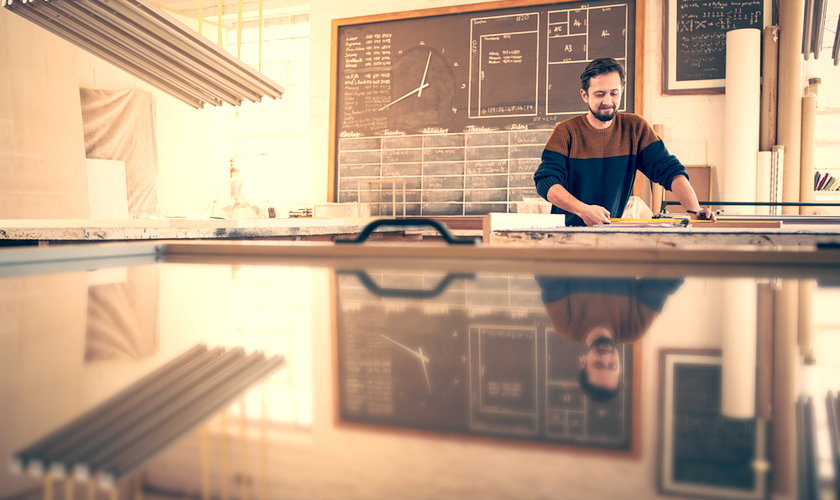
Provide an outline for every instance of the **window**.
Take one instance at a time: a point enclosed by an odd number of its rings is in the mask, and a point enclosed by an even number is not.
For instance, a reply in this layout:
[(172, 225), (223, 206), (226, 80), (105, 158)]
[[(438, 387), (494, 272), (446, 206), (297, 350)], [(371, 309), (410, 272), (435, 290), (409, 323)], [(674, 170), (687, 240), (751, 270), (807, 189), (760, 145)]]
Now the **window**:
[[(245, 412), (249, 421), (265, 420), (272, 425), (295, 429), (311, 429), (313, 414), (311, 296), (311, 270), (307, 267), (234, 266), (232, 272), (231, 302), (232, 306), (230, 347), (242, 346), (246, 352), (263, 351), (268, 358), (276, 354), (284, 356), (287, 364), (261, 385), (245, 394)], [(230, 407), (230, 416), (238, 420), (242, 407), (238, 401)]]
[(240, 172), (240, 178), (258, 181), (244, 184), (244, 194), (256, 204), (289, 205), (309, 204), (309, 152), (310, 36), (309, 13), (281, 13), (264, 13), (261, 44), (259, 20), (255, 12), (242, 20), (241, 46), (237, 46), (237, 21), (235, 15), (226, 22), (228, 51), (267, 76), (284, 87), (286, 93), (281, 100), (265, 99), (259, 103), (244, 102), (240, 107), (229, 107), (228, 128), (228, 155)]
[[(837, 132), (840, 128), (840, 67), (833, 65), (832, 52), (838, 20), (840, 13), (840, 0), (828, 0), (828, 6), (823, 36), (822, 50), (818, 59), (810, 58), (806, 63), (806, 77), (811, 78), (816, 77), (821, 79), (818, 92), (816, 117), (815, 124), (816, 144), (814, 161), (815, 169), (822, 174), (827, 173), (840, 180), (840, 164), (837, 160), (840, 156), (840, 136)], [(835, 197), (840, 197), (840, 189), (824, 196)]]

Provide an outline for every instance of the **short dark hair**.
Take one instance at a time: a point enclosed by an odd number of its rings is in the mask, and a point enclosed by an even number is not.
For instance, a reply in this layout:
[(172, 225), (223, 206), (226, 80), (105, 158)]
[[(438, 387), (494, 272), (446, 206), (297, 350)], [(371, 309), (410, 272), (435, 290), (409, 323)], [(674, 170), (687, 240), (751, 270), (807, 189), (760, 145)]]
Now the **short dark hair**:
[(618, 72), (621, 79), (622, 88), (626, 82), (626, 74), (624, 68), (619, 62), (612, 58), (607, 57), (593, 60), (587, 66), (585, 70), (580, 76), (581, 84), (581, 88), (588, 93), (591, 78), (602, 74), (606, 74), (614, 72)]
[(605, 403), (610, 401), (616, 397), (622, 388), (622, 379), (620, 378), (616, 388), (611, 390), (591, 385), (588, 379), (588, 373), (585, 366), (579, 370), (579, 385), (588, 399), (596, 402)]

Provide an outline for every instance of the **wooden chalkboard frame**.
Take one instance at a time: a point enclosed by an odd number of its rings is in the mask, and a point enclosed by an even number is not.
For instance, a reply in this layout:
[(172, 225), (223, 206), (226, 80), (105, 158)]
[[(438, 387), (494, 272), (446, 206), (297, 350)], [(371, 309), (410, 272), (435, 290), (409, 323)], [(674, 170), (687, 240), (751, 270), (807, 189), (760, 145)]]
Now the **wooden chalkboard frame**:
[[(763, 471), (755, 470), (755, 487), (751, 490), (727, 488), (716, 485), (706, 485), (683, 483), (670, 480), (675, 465), (666, 449), (667, 445), (673, 441), (676, 430), (665, 416), (673, 399), (674, 383), (675, 377), (672, 362), (678, 361), (683, 364), (710, 365), (722, 365), (721, 350), (701, 349), (677, 349), (661, 348), (660, 352), (659, 375), (659, 423), (657, 453), (657, 471), (659, 492), (663, 494), (684, 495), (708, 498), (721, 498), (758, 500), (767, 497), (767, 477)], [(754, 445), (758, 456), (755, 463), (766, 459), (767, 453), (766, 430), (763, 420), (755, 419), (756, 424)]]
[[(663, 0), (662, 33), (662, 95), (697, 94), (723, 94), (725, 90), (725, 78), (719, 79), (696, 80), (685, 83), (678, 82), (675, 74), (670, 73), (674, 70), (677, 53), (676, 18), (672, 18), (678, 10), (678, 4), (680, 0)], [(762, 29), (772, 24), (772, 0), (762, 0)]]
[[(431, 18), (437, 16), (523, 7), (559, 5), (573, 2), (574, 0), (547, 1), (541, 0), (504, 0), (464, 5), (389, 13), (332, 20), (330, 100), (329, 147), (327, 198), (328, 203), (337, 201), (338, 164), (336, 160), (338, 139), (337, 135), (339, 74), (339, 51), (340, 47), (339, 32), (340, 28), (351, 26), (360, 26), (370, 23), (420, 18)], [(645, 0), (630, 0), (634, 5), (636, 19), (632, 19), (636, 36), (627, 42), (633, 46), (634, 53), (633, 80), (633, 112), (643, 115), (644, 61), (644, 38)]]

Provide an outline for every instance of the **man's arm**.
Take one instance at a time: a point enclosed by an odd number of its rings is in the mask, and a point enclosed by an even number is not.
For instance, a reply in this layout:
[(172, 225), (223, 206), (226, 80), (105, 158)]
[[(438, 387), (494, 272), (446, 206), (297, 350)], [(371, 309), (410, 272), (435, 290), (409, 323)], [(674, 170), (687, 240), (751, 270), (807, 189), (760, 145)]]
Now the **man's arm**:
[(674, 177), (671, 182), (671, 191), (680, 203), (684, 210), (696, 212), (689, 215), (692, 219), (701, 219), (715, 221), (716, 218), (713, 212), (707, 207), (700, 207), (695, 193), (686, 176), (680, 174)]
[(587, 226), (592, 226), (596, 224), (609, 224), (610, 213), (606, 208), (595, 205), (588, 205), (582, 202), (572, 195), (560, 184), (554, 184), (549, 190), (546, 197), (549, 202), (565, 211), (573, 213), (579, 216)]

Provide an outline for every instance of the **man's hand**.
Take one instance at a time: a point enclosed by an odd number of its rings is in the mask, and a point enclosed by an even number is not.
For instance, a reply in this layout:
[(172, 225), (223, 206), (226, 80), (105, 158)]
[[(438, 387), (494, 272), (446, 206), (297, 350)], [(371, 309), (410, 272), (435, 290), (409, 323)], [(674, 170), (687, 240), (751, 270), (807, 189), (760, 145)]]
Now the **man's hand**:
[(671, 187), (671, 191), (675, 196), (692, 220), (705, 220), (716, 221), (715, 214), (707, 207), (701, 207), (698, 201), (695, 193), (686, 176), (682, 175), (678, 175), (672, 180)]
[(703, 220), (716, 221), (716, 217), (714, 213), (710, 208), (706, 207), (702, 207), (698, 210), (694, 211), (688, 210), (689, 215), (692, 220)]
[(580, 217), (586, 225), (590, 227), (597, 224), (609, 224), (610, 213), (606, 208), (595, 205), (589, 205), (580, 201), (569, 193), (564, 187), (559, 184), (555, 184), (549, 190), (546, 197), (549, 202), (558, 207), (568, 212), (574, 213)]
[(576, 213), (584, 222), (589, 227), (599, 224), (610, 224), (610, 213), (606, 208), (596, 205), (584, 205)]

